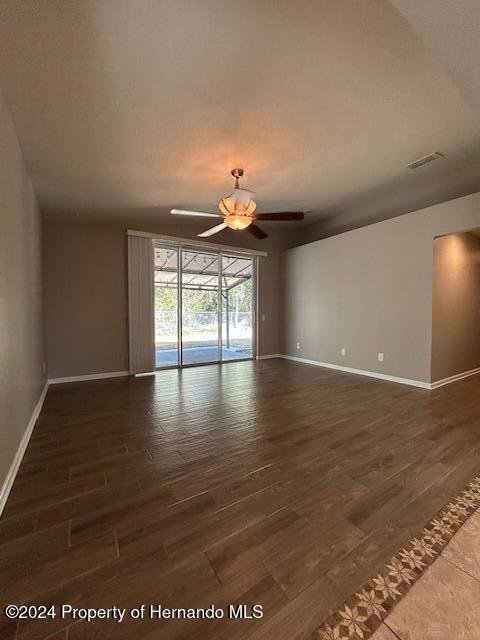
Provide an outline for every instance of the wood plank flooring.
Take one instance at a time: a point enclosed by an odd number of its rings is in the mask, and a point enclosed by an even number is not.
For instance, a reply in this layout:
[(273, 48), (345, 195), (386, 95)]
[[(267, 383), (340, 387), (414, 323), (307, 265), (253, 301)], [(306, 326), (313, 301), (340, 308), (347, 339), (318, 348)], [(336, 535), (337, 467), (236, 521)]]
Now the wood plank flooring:
[(361, 585), (480, 469), (480, 375), (431, 392), (281, 360), (268, 360), (160, 372), (154, 377), (51, 386), (0, 523), (0, 603), (70, 604), (76, 607), (131, 607), (160, 603), (165, 607), (195, 607), (238, 603), (263, 605), (264, 618), (253, 620), (135, 620), (87, 622), (55, 619), (11, 621), (0, 617), (1, 640), (82, 639), (263, 639), (296, 640), (311, 638), (327, 613)]

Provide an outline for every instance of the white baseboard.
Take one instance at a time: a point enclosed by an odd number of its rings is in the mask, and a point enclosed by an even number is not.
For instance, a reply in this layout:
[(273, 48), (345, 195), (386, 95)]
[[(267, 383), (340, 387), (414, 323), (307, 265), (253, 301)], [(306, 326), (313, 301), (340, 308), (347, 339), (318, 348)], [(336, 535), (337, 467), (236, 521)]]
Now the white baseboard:
[(281, 357), (285, 359), (298, 362), (345, 372), (398, 383), (425, 389), (431, 389), (431, 383), (399, 377), (380, 373), (337, 365), (330, 363), (322, 362), (284, 354)]
[(268, 354), (266, 355), (257, 355), (256, 359), (258, 360), (271, 359), (277, 358), (281, 358), (283, 357), (282, 354)]
[(0, 490), (0, 517), (1, 515), (6, 503), (28, 444), (36, 422), (42, 408), (49, 385), (48, 380), (44, 386), (41, 393), (20, 443), (5, 480)]
[(480, 367), (474, 369), (457, 374), (431, 383), (431, 389), (435, 389), (450, 383), (475, 375), (480, 373)]
[(92, 380), (112, 378), (121, 377), (125, 377), (131, 375), (129, 371), (118, 371), (116, 372), (100, 373), (84, 375), (57, 378), (49, 379), (49, 384), (57, 384), (73, 382), (78, 382)]

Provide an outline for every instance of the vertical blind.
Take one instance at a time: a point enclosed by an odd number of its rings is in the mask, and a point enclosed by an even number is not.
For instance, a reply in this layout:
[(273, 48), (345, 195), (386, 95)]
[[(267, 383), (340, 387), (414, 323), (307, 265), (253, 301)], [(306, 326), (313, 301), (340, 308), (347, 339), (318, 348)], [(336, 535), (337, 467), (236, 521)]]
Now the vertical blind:
[(129, 354), (130, 372), (134, 374), (151, 372), (155, 370), (154, 328), (153, 297), (153, 242), (151, 238), (128, 235), (128, 286), (129, 308)]

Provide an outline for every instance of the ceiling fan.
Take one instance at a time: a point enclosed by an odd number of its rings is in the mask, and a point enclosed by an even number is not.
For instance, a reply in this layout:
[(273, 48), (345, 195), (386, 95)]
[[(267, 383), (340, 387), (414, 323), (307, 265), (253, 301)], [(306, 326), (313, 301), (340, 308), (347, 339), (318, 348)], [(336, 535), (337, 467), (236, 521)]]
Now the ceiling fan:
[(221, 199), (218, 205), (221, 213), (219, 214), (179, 209), (172, 209), (171, 214), (178, 215), (219, 218), (223, 218), (223, 222), (197, 235), (201, 237), (209, 237), (227, 228), (235, 230), (242, 230), (247, 229), (256, 238), (261, 240), (267, 237), (266, 233), (255, 224), (256, 221), (302, 221), (305, 213), (301, 212), (255, 213), (256, 205), (253, 192), (239, 187), (239, 181), (244, 173), (244, 169), (238, 168), (230, 171), (235, 180), (235, 186), (233, 192), (228, 196)]

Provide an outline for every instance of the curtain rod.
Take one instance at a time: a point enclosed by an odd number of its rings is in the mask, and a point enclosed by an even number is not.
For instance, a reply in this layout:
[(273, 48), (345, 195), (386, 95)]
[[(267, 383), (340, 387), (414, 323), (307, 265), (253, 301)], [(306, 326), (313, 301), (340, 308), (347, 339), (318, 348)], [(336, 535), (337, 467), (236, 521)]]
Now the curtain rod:
[(239, 253), (241, 254), (268, 257), (268, 252), (243, 248), (195, 240), (186, 238), (133, 230), (127, 229), (127, 235), (131, 236), (146, 237), (155, 239), (170, 244), (174, 244), (184, 246), (209, 248), (219, 251)]

